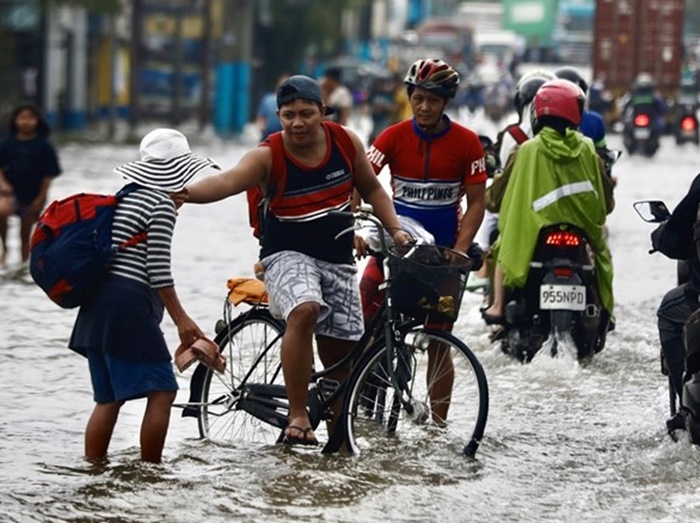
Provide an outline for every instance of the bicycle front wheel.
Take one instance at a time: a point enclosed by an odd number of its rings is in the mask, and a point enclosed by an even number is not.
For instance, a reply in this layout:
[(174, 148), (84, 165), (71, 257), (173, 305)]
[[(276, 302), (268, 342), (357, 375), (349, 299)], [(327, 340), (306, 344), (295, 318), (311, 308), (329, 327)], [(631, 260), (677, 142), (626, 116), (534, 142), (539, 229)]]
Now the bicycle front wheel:
[(443, 331), (414, 330), (407, 333), (397, 347), (390, 351), (382, 340), (364, 356), (352, 373), (345, 399), (343, 412), (349, 450), (355, 454), (375, 447), (386, 450), (388, 445), (418, 444), (422, 448), (427, 444), (445, 445), (471, 457), (475, 455), (485, 429), (489, 402), (487, 380), (482, 366), (469, 347), (451, 334)]
[(227, 361), (226, 370), (220, 374), (207, 367), (202, 383), (199, 406), (199, 428), (200, 436), (214, 441), (228, 443), (234, 442), (275, 443), (280, 435), (280, 428), (249, 413), (242, 404), (245, 400), (247, 384), (253, 383), (260, 386), (278, 385), (283, 388), (284, 384), (281, 367), (280, 351), (284, 324), (272, 317), (267, 309), (256, 309), (244, 313), (228, 324), (218, 335), (216, 340)]

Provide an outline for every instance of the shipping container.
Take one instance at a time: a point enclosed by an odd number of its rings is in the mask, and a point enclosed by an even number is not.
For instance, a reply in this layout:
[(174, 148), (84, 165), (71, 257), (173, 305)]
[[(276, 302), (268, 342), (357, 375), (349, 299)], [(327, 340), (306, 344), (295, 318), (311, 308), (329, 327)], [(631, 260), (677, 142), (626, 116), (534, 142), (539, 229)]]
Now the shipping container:
[(597, 0), (595, 14), (593, 61), (593, 77), (604, 79), (606, 86), (617, 98), (629, 90), (636, 76), (642, 72), (649, 73), (654, 79), (659, 90), (667, 97), (672, 97), (678, 88), (681, 72), (683, 48), (683, 32), (684, 0)]

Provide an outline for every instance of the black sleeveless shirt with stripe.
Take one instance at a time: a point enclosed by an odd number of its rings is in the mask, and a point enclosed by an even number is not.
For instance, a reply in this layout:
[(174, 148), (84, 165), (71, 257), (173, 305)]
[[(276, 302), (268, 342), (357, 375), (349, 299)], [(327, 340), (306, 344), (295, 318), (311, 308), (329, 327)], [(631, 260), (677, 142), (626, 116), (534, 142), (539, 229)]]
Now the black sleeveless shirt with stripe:
[(282, 139), (270, 144), (272, 148), (281, 147), (283, 152), (273, 150), (273, 157), (284, 158), (281, 166), (274, 161), (272, 169), (284, 169), (283, 175), (274, 177), (285, 181), (280, 185), (283, 192), (275, 197), (265, 217), (263, 242), (261, 250), (261, 258), (286, 250), (300, 252), (318, 259), (334, 263), (354, 263), (353, 252), (354, 231), (350, 230), (336, 240), (337, 233), (352, 227), (352, 218), (328, 215), (328, 211), (349, 211), (353, 187), (352, 166), (330, 131), (326, 129), (328, 147), (326, 157), (319, 165), (312, 167), (303, 165), (285, 153)]

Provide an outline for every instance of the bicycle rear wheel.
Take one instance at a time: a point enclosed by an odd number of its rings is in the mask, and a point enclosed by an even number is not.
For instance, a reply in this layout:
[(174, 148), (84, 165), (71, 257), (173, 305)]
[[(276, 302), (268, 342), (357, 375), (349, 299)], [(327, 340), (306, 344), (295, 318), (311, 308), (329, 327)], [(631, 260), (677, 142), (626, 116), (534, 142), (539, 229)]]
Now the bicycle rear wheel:
[[(349, 451), (356, 453), (375, 448), (385, 449), (392, 444), (416, 443), (422, 447), (433, 443), (448, 446), (471, 457), (475, 455), (485, 429), (489, 402), (487, 380), (482, 366), (469, 347), (450, 333), (440, 331), (414, 330), (405, 335), (400, 347), (389, 353), (384, 342), (380, 341), (366, 354), (353, 371), (345, 398), (343, 412)], [(393, 376), (387, 371), (392, 368)]]
[(219, 374), (206, 367), (201, 389), (198, 421), (200, 436), (214, 441), (227, 443), (236, 442), (275, 443), (280, 435), (280, 428), (249, 413), (243, 404), (251, 383), (256, 386), (277, 385), (281, 393), (285, 389), (281, 367), (280, 352), (284, 324), (271, 316), (268, 310), (260, 308), (244, 313), (228, 324), (218, 335), (216, 340), (227, 361), (226, 372)]

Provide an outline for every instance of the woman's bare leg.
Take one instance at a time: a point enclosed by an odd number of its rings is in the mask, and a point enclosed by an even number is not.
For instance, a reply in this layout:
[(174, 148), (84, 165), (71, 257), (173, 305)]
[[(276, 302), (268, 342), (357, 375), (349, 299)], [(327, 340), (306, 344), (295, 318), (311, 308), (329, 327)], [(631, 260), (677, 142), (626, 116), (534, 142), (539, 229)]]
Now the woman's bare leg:
[(98, 460), (106, 458), (114, 427), (117, 421), (122, 402), (110, 402), (112, 403), (96, 404), (90, 417), (85, 430), (85, 457), (91, 460)]
[(7, 256), (7, 242), (8, 220), (7, 216), (0, 215), (0, 247), (3, 251), (0, 251), (0, 267), (4, 266), (6, 262)]
[(148, 462), (161, 463), (162, 453), (169, 426), (169, 422), (173, 403), (176, 396), (176, 391), (158, 391), (149, 393), (140, 433), (141, 459)]

